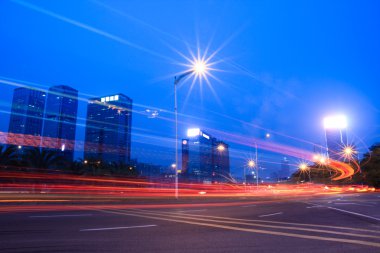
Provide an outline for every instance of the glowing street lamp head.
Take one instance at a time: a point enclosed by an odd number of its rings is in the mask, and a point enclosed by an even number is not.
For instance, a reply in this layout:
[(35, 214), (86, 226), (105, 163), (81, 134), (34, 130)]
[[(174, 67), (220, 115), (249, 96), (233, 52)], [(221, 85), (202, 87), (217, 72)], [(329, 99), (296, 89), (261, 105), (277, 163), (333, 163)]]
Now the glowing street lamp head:
[(316, 162), (322, 157), (318, 154), (314, 154), (312, 159), (315, 163)]
[(197, 60), (193, 62), (193, 70), (196, 75), (201, 75), (205, 74), (208, 70), (207, 63), (202, 60), (197, 59)]
[(249, 160), (248, 163), (248, 167), (252, 168), (255, 167), (255, 162), (253, 160)]
[(217, 149), (219, 152), (223, 152), (225, 150), (225, 146), (223, 144), (219, 144), (217, 147)]
[(327, 161), (325, 157), (319, 157), (321, 158), (317, 161), (322, 165), (326, 165)]
[(344, 153), (347, 155), (352, 155), (354, 151), (352, 147), (347, 147), (345, 148), (344, 149)]
[(333, 116), (325, 117), (324, 120), (324, 128), (327, 129), (343, 129), (347, 128), (347, 118), (343, 115), (336, 115), (338, 116)]
[(302, 171), (304, 171), (308, 169), (308, 165), (306, 163), (302, 163), (299, 165), (299, 169)]
[(352, 146), (345, 146), (342, 151), (341, 154), (344, 158), (348, 159), (352, 159), (357, 152)]

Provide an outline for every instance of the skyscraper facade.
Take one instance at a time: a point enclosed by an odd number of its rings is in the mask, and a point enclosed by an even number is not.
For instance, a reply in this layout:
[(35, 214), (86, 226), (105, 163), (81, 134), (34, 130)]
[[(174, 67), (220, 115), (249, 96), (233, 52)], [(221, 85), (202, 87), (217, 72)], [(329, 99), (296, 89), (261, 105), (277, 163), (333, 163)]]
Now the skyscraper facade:
[(84, 152), (84, 158), (87, 160), (96, 160), (100, 162), (119, 162), (124, 163), (130, 161), (131, 143), (132, 106), (132, 99), (122, 94), (117, 94), (98, 98), (89, 99), (87, 110), (87, 114)]
[(213, 180), (219, 182), (228, 180), (230, 173), (229, 149), (229, 145), (226, 143), (213, 138), (213, 158), (212, 162), (213, 166)]
[(68, 86), (62, 85), (58, 86), (54, 86), (49, 89), (47, 96), (44, 120), (42, 147), (49, 147), (60, 151), (68, 161), (72, 161), (74, 152), (75, 140), (76, 126), (78, 103), (78, 91)]
[(227, 144), (219, 141), (208, 134), (207, 133), (196, 128), (197, 129), (189, 129), (187, 133), (188, 138), (182, 140), (182, 169), (181, 173), (183, 178), (193, 181), (202, 182), (224, 181), (222, 178), (229, 176), (229, 153)]
[(347, 123), (345, 116), (335, 116), (333, 117), (325, 117), (324, 121), (326, 144), (329, 158), (335, 160), (342, 161), (345, 159), (342, 155), (344, 148), (348, 145), (347, 138), (347, 131), (346, 133)]
[(290, 166), (289, 161), (287, 157), (283, 157), (282, 161), (281, 162), (281, 167), (279, 172), (279, 176), (278, 176), (280, 180), (287, 180), (289, 178), (290, 174)]
[[(45, 102), (46, 92), (37, 89), (26, 87), (21, 87), (14, 90), (8, 133), (9, 131), (8, 139), (8, 143), (12, 144), (30, 146), (38, 146), (40, 143), (40, 137), (42, 133), (44, 109), (45, 109)], [(14, 135), (11, 133), (18, 134), (17, 137), (9, 137)], [(13, 140), (17, 138), (17, 143)]]

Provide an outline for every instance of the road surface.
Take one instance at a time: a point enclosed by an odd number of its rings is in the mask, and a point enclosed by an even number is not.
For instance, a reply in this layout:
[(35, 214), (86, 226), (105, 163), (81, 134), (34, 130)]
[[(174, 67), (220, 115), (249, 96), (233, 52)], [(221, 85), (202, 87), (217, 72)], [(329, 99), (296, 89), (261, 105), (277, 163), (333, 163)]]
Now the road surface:
[(192, 200), (187, 204), (183, 200), (181, 205), (165, 205), (165, 200), (161, 200), (156, 206), (133, 208), (95, 208), (84, 205), (78, 210), (69, 210), (14, 212), (0, 212), (0, 252), (173, 252), (335, 252), (380, 252), (380, 193), (368, 193), (364, 194), (343, 194), (287, 200), (270, 198), (258, 201), (248, 198), (230, 199), (223, 204), (223, 199), (204, 201), (199, 206)]

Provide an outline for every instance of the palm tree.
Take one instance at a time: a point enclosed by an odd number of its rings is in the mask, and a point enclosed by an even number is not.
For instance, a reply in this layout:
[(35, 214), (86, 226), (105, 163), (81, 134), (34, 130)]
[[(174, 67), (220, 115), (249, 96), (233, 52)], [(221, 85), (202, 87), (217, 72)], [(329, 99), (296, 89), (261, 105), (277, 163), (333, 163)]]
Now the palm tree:
[(24, 158), (28, 165), (29, 166), (38, 170), (43, 170), (51, 168), (54, 166), (57, 166), (61, 164), (64, 160), (64, 158), (59, 153), (59, 151), (55, 151), (46, 149), (41, 149), (37, 147), (33, 147), (31, 148), (27, 148)]
[(7, 147), (3, 145), (4, 146), (0, 146), (0, 165), (2, 168), (6, 168), (6, 166), (15, 164), (17, 160), (17, 148), (14, 146), (7, 146)]

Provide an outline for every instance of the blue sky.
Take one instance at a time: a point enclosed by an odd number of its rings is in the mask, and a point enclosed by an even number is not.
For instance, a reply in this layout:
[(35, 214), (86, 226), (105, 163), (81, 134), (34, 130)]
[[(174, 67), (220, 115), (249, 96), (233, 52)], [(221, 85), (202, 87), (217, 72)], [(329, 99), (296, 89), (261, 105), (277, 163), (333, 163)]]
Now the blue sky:
[[(82, 98), (123, 92), (134, 100), (133, 135), (132, 154), (142, 161), (170, 164), (173, 151), (169, 149), (174, 133), (173, 114), (173, 76), (185, 68), (179, 64), (187, 62), (178, 52), (190, 57), (189, 49), (195, 52), (199, 47), (202, 54), (209, 48), (209, 54), (220, 48), (213, 60), (220, 62), (214, 66), (220, 70), (212, 73), (218, 80), (210, 79), (210, 83), (215, 93), (203, 82), (202, 88), (197, 82), (189, 95), (191, 80), (184, 83), (179, 90), (180, 134), (184, 136), (187, 126), (202, 127), (221, 139), (225, 137), (222, 132), (233, 133), (247, 140), (246, 144), (230, 142), (237, 155), (232, 161), (236, 171), (246, 157), (250, 157), (253, 141), (264, 141), (265, 132), (273, 133), (269, 142), (312, 151), (311, 143), (324, 144), (322, 120), (324, 116), (337, 113), (347, 114), (349, 122), (349, 137), (364, 151), (365, 147), (380, 140), (380, 71), (380, 1), (234, 1), (177, 1), (173, 0), (129, 1), (106, 1), (102, 0), (74, 1), (16, 0), (0, 2), (0, 81), (0, 106), (1, 114), (0, 131), (7, 131), (12, 92), (15, 86), (5, 84), (4, 80), (12, 80), (18, 83), (31, 83), (45, 87), (61, 84), (69, 85), (79, 90)], [(285, 154), (269, 153), (261, 150), (262, 160), (278, 163)], [(159, 118), (150, 119), (141, 112), (148, 108), (158, 108), (162, 110)], [(84, 127), (80, 125), (77, 130), (77, 139), (83, 140)], [(85, 103), (81, 102), (78, 115), (85, 118)], [(165, 147), (153, 153), (156, 149), (152, 144)]]

